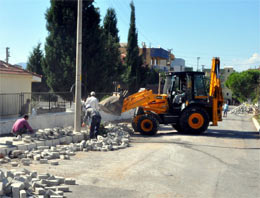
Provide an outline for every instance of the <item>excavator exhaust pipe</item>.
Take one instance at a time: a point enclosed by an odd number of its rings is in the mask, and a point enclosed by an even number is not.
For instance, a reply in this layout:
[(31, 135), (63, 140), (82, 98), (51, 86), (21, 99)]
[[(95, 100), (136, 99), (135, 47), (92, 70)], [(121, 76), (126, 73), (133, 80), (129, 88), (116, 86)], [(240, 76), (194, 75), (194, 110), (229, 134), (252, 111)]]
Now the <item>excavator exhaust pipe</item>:
[(99, 101), (99, 106), (101, 110), (109, 114), (116, 115), (116, 116), (120, 116), (122, 111), (123, 102), (126, 95), (127, 95), (128, 91), (124, 91), (118, 95), (114, 95), (109, 97), (105, 99), (100, 102)]

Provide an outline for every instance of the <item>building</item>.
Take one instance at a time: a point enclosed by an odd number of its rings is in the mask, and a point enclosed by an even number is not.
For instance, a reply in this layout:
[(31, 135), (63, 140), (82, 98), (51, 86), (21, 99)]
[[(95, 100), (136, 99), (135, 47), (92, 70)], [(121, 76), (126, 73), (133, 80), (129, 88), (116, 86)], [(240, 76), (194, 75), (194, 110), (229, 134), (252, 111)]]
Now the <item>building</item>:
[[(230, 89), (226, 87), (225, 83), (230, 75), (235, 72), (234, 68), (231, 66), (226, 66), (222, 69), (220, 69), (220, 77), (222, 89), (223, 96), (225, 101), (228, 101), (229, 104), (233, 104), (232, 91)], [(210, 78), (210, 73), (211, 69), (204, 69), (205, 75), (206, 77)]]
[(171, 61), (171, 66), (170, 66), (172, 71), (178, 72), (185, 71), (185, 60), (181, 58), (175, 58), (175, 59)]
[[(142, 55), (144, 63), (144, 65), (149, 67), (152, 68), (160, 70), (165, 72), (170, 71), (171, 66), (170, 68), (171, 61), (175, 58), (173, 54), (170, 53), (170, 51), (168, 51), (162, 48), (147, 48), (145, 44), (144, 42), (142, 48), (139, 48), (139, 55)], [(121, 59), (123, 63), (125, 61), (126, 53), (127, 53), (126, 50), (127, 44), (125, 43), (120, 43), (120, 47)]]
[(14, 115), (18, 115), (21, 108), (26, 102), (27, 101), (31, 100), (31, 95), (29, 94), (25, 95), (23, 94), (23, 104), (21, 104), (20, 99), (21, 93), (27, 93), (31, 93), (32, 87), (32, 82), (41, 82), (41, 75), (36, 74), (23, 69), (20, 66), (8, 64), (5, 62), (0, 60), (0, 118), (2, 114), (3, 115), (8, 115), (12, 116)]

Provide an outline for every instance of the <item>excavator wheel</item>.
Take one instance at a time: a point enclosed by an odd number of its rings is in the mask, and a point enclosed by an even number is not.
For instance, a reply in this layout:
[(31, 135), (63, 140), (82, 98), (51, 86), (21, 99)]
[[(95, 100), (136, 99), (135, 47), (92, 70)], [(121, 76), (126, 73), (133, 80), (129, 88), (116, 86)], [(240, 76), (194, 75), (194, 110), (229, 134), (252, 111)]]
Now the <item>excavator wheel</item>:
[(159, 123), (154, 116), (148, 115), (143, 115), (139, 117), (137, 124), (137, 131), (138, 131), (143, 135), (155, 135), (157, 133), (159, 125)]
[(208, 114), (203, 108), (199, 107), (190, 107), (183, 111), (183, 112), (180, 117), (180, 128), (182, 133), (193, 134), (200, 134), (204, 133), (207, 129), (209, 124), (209, 118)]

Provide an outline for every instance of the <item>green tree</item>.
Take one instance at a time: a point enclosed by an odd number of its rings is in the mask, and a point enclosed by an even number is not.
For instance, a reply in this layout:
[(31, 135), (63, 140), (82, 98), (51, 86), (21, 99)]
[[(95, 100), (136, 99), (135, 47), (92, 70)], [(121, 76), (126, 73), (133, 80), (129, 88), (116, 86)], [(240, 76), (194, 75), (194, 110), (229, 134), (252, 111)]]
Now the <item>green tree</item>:
[[(48, 24), (46, 26), (49, 33), (47, 39), (46, 37), (44, 67), (44, 72), (47, 77), (47, 82), (53, 91), (60, 91), (58, 92), (69, 91), (75, 81), (76, 45), (77, 11), (77, 1), (73, 1), (59, 0), (60, 1), (51, 0), (51, 6), (47, 11), (45, 16)], [(93, 5), (93, 0), (83, 0), (82, 31), (82, 81), (85, 85), (88, 91), (94, 90), (97, 91), (102, 91), (104, 88), (104, 74), (103, 70), (105, 61), (104, 46), (102, 31), (100, 25), (100, 16), (98, 10)]]
[(228, 78), (225, 84), (228, 88), (230, 88), (233, 94), (233, 97), (241, 102), (247, 101), (249, 99), (253, 100), (252, 101), (256, 100), (257, 96), (257, 92), (256, 90), (259, 85), (258, 82), (259, 77), (260, 79), (260, 71), (258, 70), (250, 70), (239, 73), (237, 72), (231, 74)]
[(118, 33), (117, 24), (117, 20), (115, 11), (113, 8), (109, 8), (106, 15), (104, 19), (104, 25), (103, 23), (104, 32), (103, 30), (105, 41), (106, 61), (105, 65), (106, 79), (106, 88), (111, 91), (111, 87), (113, 90), (113, 81), (120, 81), (120, 75), (123, 71), (120, 55), (119, 46), (120, 48)]
[(106, 36), (110, 35), (114, 38), (116, 43), (119, 43), (118, 31), (119, 33), (117, 26), (117, 19), (115, 11), (113, 8), (108, 8), (107, 11), (106, 16), (104, 18), (104, 32)]
[(33, 72), (42, 76), (42, 80), (41, 83), (32, 83), (32, 92), (45, 92), (49, 91), (49, 89), (46, 83), (46, 79), (42, 69), (43, 61), (43, 53), (41, 49), (41, 43), (38, 43), (37, 45), (30, 54), (28, 58), (27, 67), (26, 69), (29, 71)]
[(140, 86), (141, 80), (141, 75), (142, 59), (139, 55), (138, 40), (138, 36), (136, 31), (135, 18), (135, 7), (133, 1), (130, 3), (131, 11), (130, 22), (130, 26), (128, 34), (127, 52), (126, 59), (126, 66), (128, 67), (127, 72), (127, 83), (129, 88), (129, 92), (132, 93), (136, 92)]

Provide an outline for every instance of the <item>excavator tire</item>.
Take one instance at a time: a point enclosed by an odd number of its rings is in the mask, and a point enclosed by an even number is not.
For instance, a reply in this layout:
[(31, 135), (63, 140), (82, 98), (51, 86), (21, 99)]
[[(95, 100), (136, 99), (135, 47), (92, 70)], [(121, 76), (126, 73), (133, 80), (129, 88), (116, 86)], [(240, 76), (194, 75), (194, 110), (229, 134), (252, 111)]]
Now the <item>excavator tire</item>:
[(137, 131), (138, 131), (143, 135), (147, 135), (151, 136), (156, 134), (158, 130), (159, 124), (159, 123), (154, 116), (148, 115), (143, 115), (139, 117), (137, 124)]
[(182, 133), (191, 134), (200, 134), (204, 133), (207, 129), (209, 124), (209, 118), (208, 114), (203, 108), (194, 106), (193, 107), (189, 107), (185, 110), (183, 112), (180, 117), (180, 128)]

